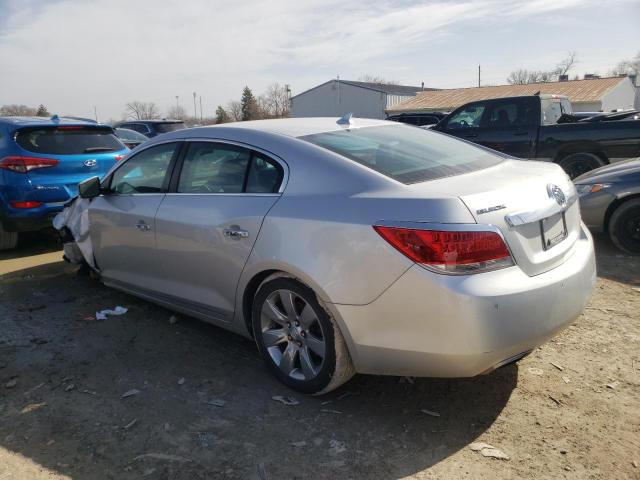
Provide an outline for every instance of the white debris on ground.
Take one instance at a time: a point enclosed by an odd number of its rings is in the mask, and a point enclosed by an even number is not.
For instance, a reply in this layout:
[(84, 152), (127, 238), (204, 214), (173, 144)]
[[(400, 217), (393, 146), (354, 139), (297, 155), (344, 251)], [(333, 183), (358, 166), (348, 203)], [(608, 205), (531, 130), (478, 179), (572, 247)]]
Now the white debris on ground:
[(478, 452), (485, 457), (494, 458), (502, 460), (510, 460), (509, 456), (499, 449), (489, 444), (481, 442), (474, 442), (469, 445), (469, 448), (473, 451)]
[(278, 396), (273, 396), (272, 398), (273, 400), (281, 403), (288, 406), (294, 406), (299, 405), (299, 401), (292, 397)]
[(116, 306), (115, 309), (107, 309), (96, 312), (95, 317), (97, 321), (103, 321), (107, 319), (107, 316), (112, 315), (118, 316), (127, 313), (128, 309), (124, 307), (120, 306)]

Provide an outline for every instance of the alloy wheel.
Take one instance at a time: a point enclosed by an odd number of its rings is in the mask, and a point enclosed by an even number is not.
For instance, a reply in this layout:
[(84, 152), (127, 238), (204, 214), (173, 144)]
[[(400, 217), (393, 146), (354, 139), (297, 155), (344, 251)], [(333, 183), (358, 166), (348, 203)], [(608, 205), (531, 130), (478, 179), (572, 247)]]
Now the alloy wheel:
[(320, 372), (327, 353), (326, 337), (323, 331), (322, 326), (314, 309), (303, 297), (288, 289), (280, 289), (270, 293), (263, 303), (260, 315), (261, 330), (263, 343), (266, 350), (274, 363), (283, 374), (294, 379), (307, 381), (316, 378)]

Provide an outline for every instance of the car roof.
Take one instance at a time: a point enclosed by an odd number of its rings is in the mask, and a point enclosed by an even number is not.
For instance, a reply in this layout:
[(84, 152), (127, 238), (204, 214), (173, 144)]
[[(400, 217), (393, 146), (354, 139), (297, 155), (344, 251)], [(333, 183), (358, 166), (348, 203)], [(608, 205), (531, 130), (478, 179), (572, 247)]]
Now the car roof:
[(58, 126), (62, 125), (85, 126), (90, 126), (109, 127), (108, 125), (96, 123), (96, 122), (88, 120), (82, 120), (77, 118), (61, 117), (54, 116), (52, 117), (28, 117), (13, 116), (9, 117), (0, 117), (0, 123), (18, 127), (35, 126)]
[(184, 121), (183, 120), (173, 119), (146, 119), (144, 120), (127, 120), (120, 122), (119, 121), (119, 125), (125, 124), (136, 123), (152, 124), (171, 123), (184, 123)]
[(183, 134), (193, 133), (202, 128), (233, 128), (279, 134), (294, 137), (300, 137), (315, 134), (364, 127), (388, 125), (398, 125), (398, 123), (390, 121), (358, 118), (352, 117), (349, 125), (341, 125), (337, 123), (339, 117), (310, 117), (308, 118), (294, 118), (262, 120), (227, 123), (209, 127), (200, 127), (192, 129), (182, 130)]

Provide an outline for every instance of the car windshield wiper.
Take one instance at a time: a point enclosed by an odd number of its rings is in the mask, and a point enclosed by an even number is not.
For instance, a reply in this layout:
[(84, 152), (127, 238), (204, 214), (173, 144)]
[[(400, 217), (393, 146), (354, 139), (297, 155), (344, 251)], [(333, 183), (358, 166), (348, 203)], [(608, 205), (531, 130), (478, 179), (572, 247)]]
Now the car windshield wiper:
[(84, 151), (86, 153), (97, 152), (106, 151), (104, 152), (110, 151), (114, 151), (114, 148), (110, 147), (86, 147)]

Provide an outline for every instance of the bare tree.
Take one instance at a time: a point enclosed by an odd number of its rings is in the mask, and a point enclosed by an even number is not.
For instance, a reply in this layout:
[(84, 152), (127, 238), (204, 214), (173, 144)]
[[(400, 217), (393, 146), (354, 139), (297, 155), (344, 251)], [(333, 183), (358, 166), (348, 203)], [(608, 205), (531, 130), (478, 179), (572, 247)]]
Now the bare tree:
[(35, 116), (37, 112), (36, 108), (29, 107), (25, 105), (12, 104), (10, 105), (3, 105), (0, 109), (0, 116)]
[(372, 83), (392, 85), (398, 85), (400, 81), (394, 80), (389, 80), (381, 76), (377, 76), (369, 74), (364, 74), (359, 77), (357, 81)]
[(290, 99), (287, 87), (276, 82), (268, 86), (265, 92), (258, 99), (258, 107), (262, 112), (264, 117), (271, 118), (281, 118), (289, 116)]
[(160, 114), (158, 109), (155, 103), (151, 102), (144, 102), (134, 101), (126, 104), (126, 114), (128, 118), (139, 120), (146, 119), (150, 119), (159, 118)]
[(520, 69), (512, 71), (507, 78), (507, 82), (511, 84), (549, 83), (550, 82), (557, 81), (560, 75), (565, 75), (574, 67), (577, 62), (577, 53), (572, 51), (568, 53), (567, 57), (557, 64), (555, 68), (548, 70), (534, 70)]
[(186, 113), (185, 108), (179, 105), (175, 105), (170, 108), (169, 109), (167, 113), (168, 118), (174, 119), (181, 120), (185, 119), (186, 115)]
[(228, 114), (231, 121), (242, 121), (242, 104), (238, 101), (230, 101), (227, 106), (226, 111)]
[(612, 69), (610, 73), (615, 76), (624, 74), (635, 73), (636, 75), (640, 75), (640, 52), (638, 52), (634, 58), (621, 61)]
[(577, 62), (577, 52), (573, 51), (569, 51), (566, 58), (557, 64), (555, 69), (552, 72), (556, 75), (565, 75), (574, 67)]

